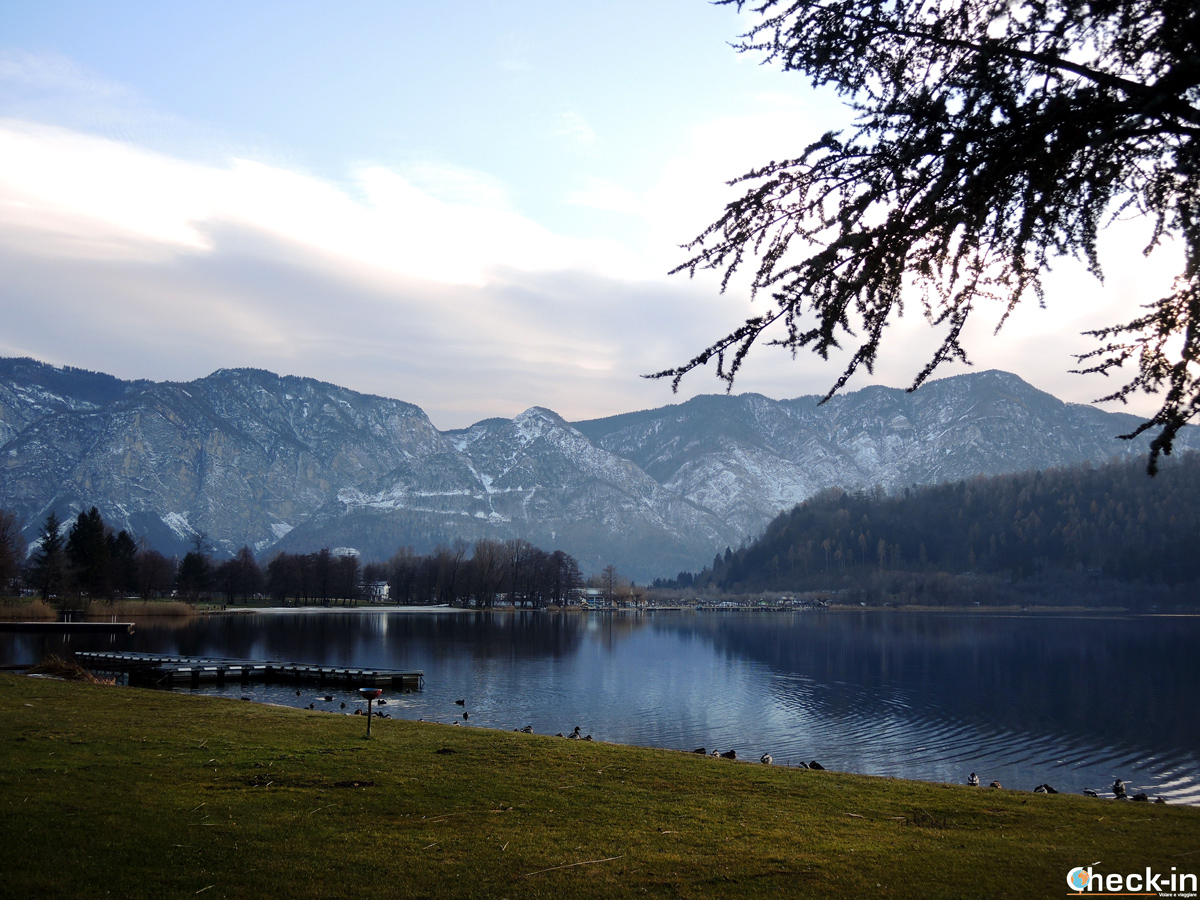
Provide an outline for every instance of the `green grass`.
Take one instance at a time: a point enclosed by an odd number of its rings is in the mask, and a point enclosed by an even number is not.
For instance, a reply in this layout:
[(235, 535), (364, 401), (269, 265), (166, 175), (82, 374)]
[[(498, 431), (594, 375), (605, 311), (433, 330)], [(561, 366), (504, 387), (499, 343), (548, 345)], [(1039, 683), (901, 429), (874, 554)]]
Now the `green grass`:
[[(606, 897), (1062, 897), (1067, 869), (1101, 860), (1106, 871), (1200, 869), (1200, 809), (930, 784), (712, 760), (688, 754), (395, 720), (375, 720), (373, 740), (365, 740), (363, 718), (158, 692), (0, 675), (0, 896), (15, 897)], [(338, 787), (354, 781), (375, 783), (370, 787)]]

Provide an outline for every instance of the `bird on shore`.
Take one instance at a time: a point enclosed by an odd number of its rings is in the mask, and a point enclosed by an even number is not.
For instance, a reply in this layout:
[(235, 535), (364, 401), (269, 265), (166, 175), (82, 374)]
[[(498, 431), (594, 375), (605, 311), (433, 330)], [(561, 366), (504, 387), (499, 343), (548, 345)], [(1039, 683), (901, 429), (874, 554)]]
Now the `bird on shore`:
[(719, 758), (720, 754), (718, 750), (714, 748), (711, 752), (710, 756), (713, 758)]
[(575, 727), (572, 733), (568, 735), (568, 739), (577, 740), (581, 739), (581, 730), (579, 726), (575, 726)]
[(809, 762), (808, 767), (809, 769), (818, 770), (824, 770), (825, 767), (818, 762), (814, 760)]
[(765, 765), (771, 765), (773, 762), (773, 757), (768, 753), (764, 753), (760, 758), (760, 762)]
[(721, 754), (721, 757), (727, 759), (736, 760), (737, 758), (736, 749), (732, 749), (728, 751)]
[(1060, 793), (1048, 784), (1042, 784), (1034, 788), (1034, 792), (1049, 794), (1055, 794)]
[(1085, 789), (1083, 792), (1084, 795), (1098, 798), (1100, 794), (1096, 791), (1091, 789)]
[(998, 781), (992, 781), (989, 785), (990, 788), (995, 789), (1002, 789), (1002, 784)]
[(692, 751), (693, 753), (703, 755), (707, 755), (706, 748), (700, 747)]
[(582, 740), (590, 742), (594, 740), (593, 739), (592, 735), (588, 734), (583, 737)]
[(967, 780), (967, 786), (980, 786), (980, 781), (978, 775), (972, 771)]
[(797, 765), (798, 768), (807, 769), (809, 768), (808, 764), (802, 761), (800, 761)]
[(1114, 782), (1112, 789), (1115, 798), (1120, 799), (1125, 798), (1126, 796), (1125, 782), (1118, 778)]
[(1149, 802), (1149, 798), (1147, 794), (1143, 792), (1134, 795), (1131, 799), (1135, 802)]

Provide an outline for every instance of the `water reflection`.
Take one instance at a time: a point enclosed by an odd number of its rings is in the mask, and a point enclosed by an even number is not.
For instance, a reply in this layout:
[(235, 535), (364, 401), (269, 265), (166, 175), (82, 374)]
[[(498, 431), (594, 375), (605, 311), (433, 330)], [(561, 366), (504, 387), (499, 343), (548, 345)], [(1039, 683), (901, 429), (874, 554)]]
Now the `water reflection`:
[[(970, 770), (1018, 789), (1047, 781), (1062, 790), (1102, 789), (1120, 775), (1138, 789), (1179, 801), (1200, 802), (1200, 726), (1193, 713), (1200, 675), (1196, 655), (1200, 618), (861, 613), (587, 615), (534, 613), (428, 613), (334, 612), (236, 615), (177, 622), (142, 621), (132, 637), (72, 639), (6, 634), (0, 642), (0, 662), (32, 661), (48, 650), (107, 648), (425, 670), (426, 691), (388, 698), (391, 715), (460, 722), (504, 729), (531, 725), (540, 733), (569, 732), (575, 725), (603, 740), (678, 748), (736, 749), (746, 759), (770, 751), (778, 764), (818, 759), (830, 768), (932, 780), (963, 781)], [(352, 710), (360, 701), (348, 690), (325, 702), (326, 689), (232, 684), (224, 693), (333, 711)]]

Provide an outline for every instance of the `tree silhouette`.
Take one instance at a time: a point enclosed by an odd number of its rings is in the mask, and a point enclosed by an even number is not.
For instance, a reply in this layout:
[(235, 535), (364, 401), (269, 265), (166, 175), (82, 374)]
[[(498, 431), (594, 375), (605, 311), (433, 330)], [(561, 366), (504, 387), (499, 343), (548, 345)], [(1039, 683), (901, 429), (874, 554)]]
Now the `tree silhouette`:
[(111, 547), (107, 528), (97, 507), (93, 506), (88, 511), (79, 513), (67, 536), (66, 551), (78, 589), (93, 598), (109, 595), (111, 584), (110, 559)]
[(21, 536), (21, 524), (16, 514), (6, 509), (0, 509), (0, 594), (9, 593), (25, 559), (26, 551), (26, 542)]
[(1042, 277), (1056, 257), (1074, 256), (1100, 276), (1097, 235), (1116, 215), (1145, 215), (1153, 227), (1148, 251), (1169, 236), (1180, 239), (1185, 262), (1172, 290), (1132, 321), (1093, 332), (1100, 344), (1079, 358), (1084, 371), (1109, 373), (1133, 362), (1138, 372), (1107, 399), (1124, 399), (1139, 389), (1163, 394), (1162, 408), (1126, 438), (1155, 427), (1149, 470), (1200, 407), (1200, 244), (1200, 7), (1192, 0), (966, 0), (937, 4), (884, 0), (717, 0), (762, 15), (738, 46), (836, 89), (858, 115), (852, 134), (828, 133), (792, 159), (771, 162), (733, 181), (747, 189), (688, 246), (694, 254), (674, 271), (717, 270), (724, 290), (740, 268), (752, 272), (751, 291), (769, 293), (773, 305), (683, 364), (648, 376), (674, 380), (715, 359), (717, 375), (731, 386), (748, 351), (773, 327), (769, 342), (794, 352), (806, 348), (825, 358), (847, 338), (856, 345), (828, 400), (859, 368), (874, 369), (885, 327), (901, 313), (905, 295), (921, 303), (929, 323), (943, 332), (941, 345), (912, 381), (914, 390), (945, 360), (968, 360), (960, 340), (966, 321), (983, 300), (998, 300), (1007, 315), (1028, 295), (1043, 299)]
[(47, 515), (39, 534), (39, 548), (33, 559), (33, 579), (42, 599), (46, 601), (63, 589), (66, 562), (64, 546), (65, 542), (61, 532), (61, 524), (55, 512), (51, 511)]

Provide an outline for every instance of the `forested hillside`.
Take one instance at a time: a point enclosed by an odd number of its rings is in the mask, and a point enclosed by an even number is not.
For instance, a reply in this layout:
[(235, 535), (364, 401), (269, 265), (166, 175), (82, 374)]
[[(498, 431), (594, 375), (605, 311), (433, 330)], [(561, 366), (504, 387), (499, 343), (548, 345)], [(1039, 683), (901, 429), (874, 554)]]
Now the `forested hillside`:
[[(545, 408), (533, 407), (510, 419), (488, 419), (464, 429), (440, 431), (417, 406), (309, 379), (252, 369), (226, 369), (187, 383), (134, 381), (22, 359), (0, 359), (0, 505), (16, 514), (25, 542), (32, 542), (49, 511), (68, 523), (94, 506), (106, 523), (169, 556), (186, 554), (201, 534), (221, 560), (247, 547), (255, 554), (311, 554), (325, 547), (355, 548), (364, 559), (384, 559), (402, 545), (424, 554), (456, 542), (520, 540), (569, 552), (589, 574), (613, 564), (638, 581), (706, 565), (714, 548), (737, 546), (761, 532), (779, 512), (835, 486), (852, 491), (879, 485), (890, 494), (905, 486), (1135, 457), (1150, 440), (1121, 441), (1139, 419), (1056, 399), (1008, 373), (986, 370), (932, 381), (915, 393), (875, 385), (822, 402), (816, 395), (776, 401), (756, 394), (696, 397), (676, 405), (572, 424)], [(1200, 446), (1200, 429), (1187, 429), (1177, 440), (1178, 450)]]
[(1156, 477), (1147, 476), (1145, 458), (968, 480), (934, 486), (911, 488), (887, 497), (882, 491), (852, 493), (831, 489), (776, 517), (758, 540), (738, 550), (728, 550), (698, 575), (681, 574), (677, 586), (712, 584), (728, 591), (820, 589), (890, 573), (949, 573), (998, 576), (1013, 582), (1041, 577), (1078, 576), (1144, 584), (1181, 585), (1200, 578), (1200, 454), (1190, 453), (1168, 462)]

